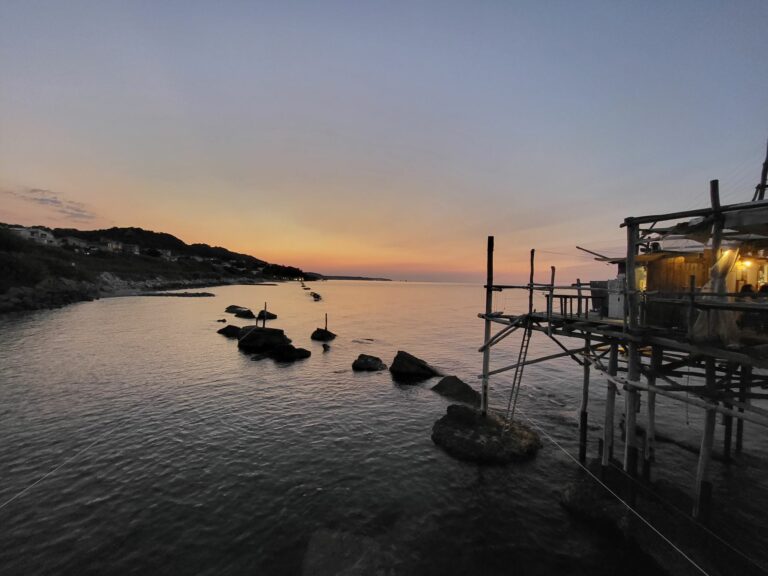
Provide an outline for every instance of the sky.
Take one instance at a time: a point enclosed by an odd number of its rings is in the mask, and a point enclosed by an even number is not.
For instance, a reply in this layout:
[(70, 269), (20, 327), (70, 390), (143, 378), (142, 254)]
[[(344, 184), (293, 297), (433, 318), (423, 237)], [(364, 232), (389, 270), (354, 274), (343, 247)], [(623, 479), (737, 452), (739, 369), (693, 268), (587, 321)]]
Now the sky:
[(319, 273), (379, 276), (413, 280), (480, 281), (484, 278), (486, 237), (496, 236), (496, 278), (516, 282), (528, 276), (528, 250), (537, 249), (537, 272), (546, 280), (553, 264), (560, 280), (612, 277), (614, 270), (575, 249), (576, 244), (609, 255), (621, 255), (624, 217), (702, 207), (708, 203), (709, 180), (719, 178), (723, 203), (749, 201), (759, 179), (768, 133), (768, 61), (764, 43), (768, 9), (766, 1), (419, 1), (278, 1), (48, 2), (4, 0), (0, 3), (0, 222), (86, 229), (128, 225), (172, 233), (187, 242), (206, 242)]

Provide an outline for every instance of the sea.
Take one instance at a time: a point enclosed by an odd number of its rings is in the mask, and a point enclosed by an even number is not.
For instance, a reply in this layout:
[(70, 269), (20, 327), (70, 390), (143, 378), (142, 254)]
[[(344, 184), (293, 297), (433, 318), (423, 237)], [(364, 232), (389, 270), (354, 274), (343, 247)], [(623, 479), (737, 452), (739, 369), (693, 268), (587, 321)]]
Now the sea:
[[(562, 493), (585, 474), (576, 461), (582, 368), (568, 357), (526, 367), (514, 417), (541, 430), (543, 445), (534, 460), (503, 466), (480, 466), (451, 458), (431, 441), (431, 428), (451, 402), (431, 390), (438, 379), (410, 386), (394, 382), (389, 372), (355, 373), (350, 366), (360, 353), (378, 356), (388, 365), (401, 349), (478, 388), (482, 359), (484, 290), (480, 285), (408, 282), (327, 281), (307, 284), (323, 298), (316, 303), (298, 282), (206, 288), (212, 298), (115, 297), (49, 310), (15, 314), (0, 319), (0, 573), (4, 575), (67, 574), (328, 575), (332, 574), (465, 575), (658, 574), (662, 571), (627, 542), (571, 516), (560, 504)], [(728, 465), (715, 461), (712, 466), (715, 506), (730, 511), (734, 521), (713, 526), (711, 530), (764, 570), (768, 556), (760, 536), (768, 530), (768, 433), (747, 422), (743, 459)], [(290, 364), (253, 360), (217, 331), (224, 323), (248, 324), (223, 311), (231, 304), (272, 311), (279, 316), (266, 324), (283, 329), (296, 345), (311, 350), (311, 358)], [(693, 492), (697, 456), (673, 442), (658, 445), (654, 479)], [(694, 446), (701, 440), (702, 410), (659, 399), (659, 432)], [(594, 373), (590, 390), (588, 455), (597, 457), (606, 388), (604, 377)], [(492, 349), (492, 369), (516, 362), (520, 337), (514, 334)], [(491, 378), (490, 405), (503, 410), (509, 401), (512, 372)], [(516, 314), (527, 308), (527, 293), (495, 295), (494, 309)], [(315, 328), (324, 326), (327, 313), (328, 328), (338, 335), (327, 352), (309, 337)], [(528, 359), (559, 351), (545, 335), (534, 335)], [(723, 427), (718, 419), (716, 443), (722, 441)], [(659, 536), (658, 547), (670, 546)]]

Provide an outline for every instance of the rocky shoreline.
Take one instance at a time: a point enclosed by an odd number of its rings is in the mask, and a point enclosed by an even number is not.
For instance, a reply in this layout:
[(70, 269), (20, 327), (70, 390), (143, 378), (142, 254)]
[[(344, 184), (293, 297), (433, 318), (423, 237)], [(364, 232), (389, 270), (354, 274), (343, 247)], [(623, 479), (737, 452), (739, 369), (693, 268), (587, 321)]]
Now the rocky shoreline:
[(229, 278), (225, 280), (218, 278), (179, 280), (170, 280), (160, 276), (142, 280), (126, 280), (108, 272), (103, 272), (95, 282), (74, 280), (60, 277), (48, 278), (33, 286), (13, 287), (0, 296), (0, 314), (62, 307), (74, 303), (110, 297), (142, 295), (146, 292), (155, 292), (163, 290), (173, 290), (239, 284), (268, 284), (264, 282), (257, 282), (252, 278)]

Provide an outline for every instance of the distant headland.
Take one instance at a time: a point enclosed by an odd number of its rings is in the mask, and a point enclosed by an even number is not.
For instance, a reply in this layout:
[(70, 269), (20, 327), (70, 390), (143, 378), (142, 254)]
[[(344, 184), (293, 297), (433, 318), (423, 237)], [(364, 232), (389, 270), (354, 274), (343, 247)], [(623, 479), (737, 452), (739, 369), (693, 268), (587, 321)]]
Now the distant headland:
[(297, 267), (268, 262), (251, 255), (234, 252), (222, 247), (205, 244), (187, 244), (171, 234), (133, 227), (83, 231), (71, 228), (27, 227), (0, 223), (0, 313), (62, 306), (74, 302), (115, 295), (137, 294), (151, 291), (230, 284), (253, 284), (295, 279), (343, 279), (304, 271)]

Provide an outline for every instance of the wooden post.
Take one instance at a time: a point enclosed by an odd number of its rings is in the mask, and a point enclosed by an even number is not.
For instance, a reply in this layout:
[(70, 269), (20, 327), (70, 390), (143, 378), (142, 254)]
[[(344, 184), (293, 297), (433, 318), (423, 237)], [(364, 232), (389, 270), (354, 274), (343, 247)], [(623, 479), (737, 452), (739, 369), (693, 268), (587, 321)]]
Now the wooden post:
[[(741, 369), (739, 385), (739, 403), (748, 403), (747, 393), (751, 385), (752, 379), (752, 366), (742, 364)], [(744, 420), (739, 418), (736, 425), (736, 452), (741, 453), (743, 448)], [(737, 411), (742, 414), (745, 410), (740, 406)]]
[[(731, 453), (733, 437), (733, 415), (725, 413), (727, 414), (723, 414), (724, 432), (723, 445), (723, 459), (726, 463), (731, 461)], [(732, 377), (734, 370), (734, 364), (730, 362), (727, 364), (725, 378), (727, 394), (730, 396), (732, 393)], [(730, 410), (733, 410), (733, 405), (726, 399), (723, 403), (724, 407)]]
[(581, 282), (580, 278), (577, 278), (577, 296), (578, 300), (577, 307), (577, 316), (581, 317), (582, 315), (582, 297)]
[[(639, 392), (633, 387), (625, 387), (625, 441), (624, 470), (631, 476), (635, 476), (637, 472), (638, 451), (636, 429), (636, 422)], [(631, 341), (628, 345), (628, 381), (635, 382), (639, 380), (639, 356), (637, 344)]]
[(265, 302), (264, 305), (263, 312), (262, 325), (263, 329), (266, 325), (267, 311), (267, 302)]
[(585, 348), (583, 370), (583, 385), (579, 427), (579, 460), (584, 463), (586, 459), (587, 445), (588, 419), (588, 399), (589, 395), (590, 363), (587, 357), (590, 353), (590, 335), (588, 332), (585, 337)]
[(328, 328), (328, 315), (329, 314), (325, 313), (325, 329), (327, 332)]
[[(709, 467), (711, 459), (716, 419), (716, 412), (712, 409), (707, 409), (705, 415), (704, 429), (702, 435), (696, 479), (695, 494), (693, 517), (707, 523), (709, 515), (709, 508), (711, 501), (712, 485), (709, 478)], [(706, 387), (712, 389), (716, 388), (716, 377), (715, 362), (713, 358), (707, 358), (706, 363)]]
[(695, 301), (696, 279), (695, 275), (690, 275), (689, 280), (689, 300), (687, 324), (688, 324), (688, 337), (691, 341), (693, 338), (693, 331), (696, 317), (694, 305)]
[(644, 450), (643, 476), (646, 480), (650, 480), (650, 475), (651, 465), (655, 460), (655, 426), (656, 392), (650, 389), (656, 382), (656, 377), (661, 368), (663, 355), (663, 349), (659, 346), (652, 347), (651, 365), (647, 380), (649, 387), (647, 402), (647, 419), (646, 434)]
[[(492, 311), (493, 283), (493, 262), (494, 240), (494, 236), (488, 236), (487, 243), (487, 266), (485, 320), (484, 329), (484, 342), (489, 342), (491, 334), (491, 323), (489, 316)], [(483, 417), (487, 416), (488, 402), (488, 386), (490, 358), (490, 350), (491, 346), (485, 346), (483, 353), (482, 378), (481, 412)]]
[(531, 249), (530, 254), (530, 270), (529, 293), (529, 302), (528, 313), (532, 315), (533, 309), (533, 297), (534, 289), (533, 291), (534, 277), (535, 251), (535, 249)]
[[(616, 387), (614, 383), (609, 382), (607, 389), (603, 437), (603, 447), (601, 459), (601, 464), (604, 472), (609, 465), (610, 460), (613, 456), (614, 436), (614, 415), (615, 407)], [(608, 374), (611, 376), (616, 376), (618, 369), (618, 344), (613, 341), (610, 345), (610, 352), (608, 368)]]
[(547, 327), (548, 335), (551, 336), (552, 334), (552, 329), (551, 318), (553, 306), (554, 290), (556, 269), (555, 266), (551, 266), (551, 275), (549, 292), (549, 296), (547, 304), (547, 320), (548, 322)]

